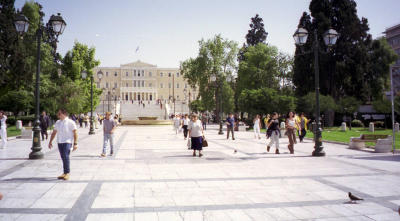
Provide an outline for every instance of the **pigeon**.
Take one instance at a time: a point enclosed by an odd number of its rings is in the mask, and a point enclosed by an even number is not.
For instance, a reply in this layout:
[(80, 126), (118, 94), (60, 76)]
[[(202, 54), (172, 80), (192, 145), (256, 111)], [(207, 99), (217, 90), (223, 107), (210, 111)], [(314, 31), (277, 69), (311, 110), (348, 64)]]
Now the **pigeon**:
[(236, 148), (234, 151), (234, 154), (238, 153), (237, 152)]
[(360, 198), (359, 198), (355, 196), (350, 192), (349, 191), (348, 195), (351, 201), (352, 202), (354, 202), (359, 201), (364, 199)]

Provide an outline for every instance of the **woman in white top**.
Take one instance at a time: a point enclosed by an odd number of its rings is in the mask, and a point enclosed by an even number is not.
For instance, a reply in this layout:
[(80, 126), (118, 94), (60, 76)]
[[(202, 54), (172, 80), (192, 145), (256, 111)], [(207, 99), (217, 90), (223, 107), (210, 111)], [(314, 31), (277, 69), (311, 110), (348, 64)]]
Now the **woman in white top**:
[(0, 148), (6, 148), (7, 142), (7, 125), (6, 123), (7, 117), (3, 111), (0, 111), (0, 133), (1, 141)]
[(254, 138), (255, 137), (256, 139), (258, 135), (258, 139), (261, 139), (260, 132), (261, 124), (260, 115), (257, 114), (253, 121)]
[(178, 134), (180, 127), (181, 123), (180, 122), (180, 117), (179, 115), (175, 115), (174, 117), (173, 115), (174, 129), (176, 133), (177, 134)]
[(182, 121), (182, 126), (184, 134), (184, 140), (188, 139), (187, 138), (188, 132), (188, 127), (190, 120), (187, 113), (186, 115), (185, 113), (185, 115)]
[(286, 131), (289, 141), (288, 150), (289, 148), (290, 154), (294, 154), (294, 145), (296, 142), (296, 137), (295, 133), (296, 127), (297, 122), (295, 120), (294, 116), (295, 116), (293, 112), (291, 110), (291, 113), (290, 111), (286, 120)]
[(193, 156), (196, 156), (196, 151), (197, 149), (199, 153), (199, 157), (203, 157), (202, 150), (203, 137), (204, 135), (201, 121), (199, 120), (197, 114), (192, 114), (192, 121), (190, 121), (188, 126), (189, 132), (189, 136), (191, 139), (191, 147), (193, 150)]

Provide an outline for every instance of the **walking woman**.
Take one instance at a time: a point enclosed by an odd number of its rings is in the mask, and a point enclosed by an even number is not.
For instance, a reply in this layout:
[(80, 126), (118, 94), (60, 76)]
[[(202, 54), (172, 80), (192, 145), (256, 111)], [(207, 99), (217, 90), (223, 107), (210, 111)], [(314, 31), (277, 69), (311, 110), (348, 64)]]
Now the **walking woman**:
[(268, 123), (267, 128), (267, 138), (271, 137), (271, 140), (267, 147), (267, 149), (268, 153), (270, 149), (273, 144), (275, 144), (276, 148), (275, 154), (280, 154), (279, 151), (279, 138), (280, 132), (279, 125), (278, 114), (275, 112), (274, 112), (271, 119)]
[(296, 120), (298, 124), (298, 130), (300, 142), (303, 142), (304, 137), (306, 136), (307, 130), (307, 125), (309, 120), (305, 117), (304, 113), (302, 113), (299, 115), (301, 116), (296, 119)]
[(254, 132), (254, 136), (256, 139), (258, 135), (258, 139), (261, 139), (260, 133), (261, 125), (260, 115), (257, 114), (253, 121), (254, 125), (253, 128)]
[(291, 111), (290, 111), (286, 120), (286, 131), (289, 141), (288, 150), (289, 148), (290, 154), (294, 154), (294, 145), (296, 142), (296, 138), (295, 131), (298, 126), (296, 121), (294, 117), (294, 113)]
[(188, 127), (190, 120), (187, 113), (186, 115), (185, 113), (185, 115), (182, 121), (182, 126), (184, 134), (184, 140), (188, 139), (187, 138), (188, 132)]
[(203, 138), (204, 134), (201, 121), (198, 119), (198, 115), (196, 114), (192, 114), (192, 119), (190, 122), (188, 127), (189, 131), (189, 136), (191, 139), (191, 147), (193, 150), (193, 155), (195, 158), (196, 154), (196, 149), (199, 153), (199, 155), (197, 156), (201, 157), (203, 156), (202, 151)]

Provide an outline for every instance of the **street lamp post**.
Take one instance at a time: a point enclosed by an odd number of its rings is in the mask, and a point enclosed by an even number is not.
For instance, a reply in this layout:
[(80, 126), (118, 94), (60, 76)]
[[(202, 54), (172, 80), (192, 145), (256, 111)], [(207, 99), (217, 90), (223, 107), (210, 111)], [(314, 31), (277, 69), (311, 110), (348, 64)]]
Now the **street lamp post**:
[[(97, 76), (99, 80), (99, 85), (103, 76), (103, 72), (101, 70), (97, 72)], [(103, 103), (102, 107), (103, 105), (103, 116), (104, 114), (104, 99), (102, 99)], [(104, 88), (102, 88), (102, 93), (104, 90)]]
[[(40, 128), (39, 126), (40, 122), (39, 118), (40, 112), (40, 66), (41, 44), (43, 36), (47, 35), (48, 38), (45, 38), (44, 41), (49, 43), (53, 43), (54, 51), (56, 50), (56, 44), (58, 41), (58, 36), (63, 33), (66, 26), (65, 22), (59, 13), (56, 15), (52, 15), (49, 20), (45, 27), (42, 27), (42, 14), (39, 20), (38, 30), (36, 32), (37, 47), (36, 68), (36, 73), (35, 96), (35, 121), (33, 131), (33, 138), (32, 151), (29, 155), (29, 159), (42, 159), (44, 156), (41, 151), (40, 136)], [(18, 14), (15, 19), (14, 24), (17, 31), (21, 35), (28, 31), (29, 23), (25, 16), (21, 14)]]
[[(314, 29), (314, 39), (313, 46), (314, 60), (315, 82), (316, 103), (316, 107), (315, 111), (317, 128), (315, 131), (315, 142), (314, 151), (312, 152), (312, 156), (325, 156), (325, 153), (323, 149), (322, 142), (322, 132), (320, 118), (320, 111), (319, 92), (320, 88), (319, 87), (319, 53), (320, 49), (318, 36), (317, 29)], [(308, 31), (303, 28), (298, 28), (293, 36), (295, 41), (296, 45), (303, 46), (307, 41), (308, 35)], [(335, 45), (338, 37), (338, 33), (333, 29), (329, 29), (324, 35), (324, 41), (327, 46), (331, 47)]]
[[(90, 77), (91, 85), (91, 109), (90, 126), (89, 135), (91, 135), (95, 134), (94, 128), (93, 125), (93, 76), (92, 73)], [(86, 71), (82, 71), (81, 74), (83, 79), (86, 79), (87, 77), (87, 73)]]

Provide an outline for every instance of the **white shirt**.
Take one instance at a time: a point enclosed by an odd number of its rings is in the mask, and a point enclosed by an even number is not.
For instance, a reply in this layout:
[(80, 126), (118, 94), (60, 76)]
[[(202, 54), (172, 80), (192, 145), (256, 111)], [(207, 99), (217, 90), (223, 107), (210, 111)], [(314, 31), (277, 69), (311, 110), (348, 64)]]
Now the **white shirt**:
[(6, 123), (7, 117), (6, 115), (2, 115), (4, 116), (0, 119), (1, 129), (6, 129), (7, 127)]
[(63, 120), (59, 120), (55, 123), (54, 128), (57, 132), (57, 143), (71, 143), (72, 145), (74, 135), (73, 131), (77, 129), (77, 127), (74, 121), (73, 121), (67, 117)]
[(254, 127), (259, 128), (260, 124), (260, 119), (256, 119), (254, 122)]
[(294, 119), (292, 120), (288, 119), (288, 126), (294, 127), (295, 125), (295, 120)]
[(203, 136), (202, 131), (202, 124), (200, 120), (195, 121), (197, 122), (190, 121), (188, 127), (189, 130), (191, 130), (191, 137), (199, 137)]
[(190, 121), (189, 119), (184, 118), (183, 121), (183, 125), (188, 125)]
[(177, 127), (180, 125), (180, 118), (174, 118), (173, 120), (174, 122), (174, 126)]

